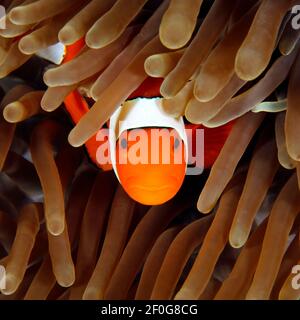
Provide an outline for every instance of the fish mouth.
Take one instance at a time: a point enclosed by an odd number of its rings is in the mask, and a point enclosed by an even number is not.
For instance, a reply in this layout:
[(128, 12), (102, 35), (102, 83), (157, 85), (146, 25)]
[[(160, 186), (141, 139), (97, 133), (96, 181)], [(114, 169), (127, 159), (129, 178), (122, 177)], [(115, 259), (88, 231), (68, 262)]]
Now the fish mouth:
[(140, 203), (147, 205), (159, 205), (164, 203), (168, 201), (174, 197), (181, 187), (177, 184), (173, 184), (169, 181), (165, 181), (160, 184), (154, 183), (156, 184), (147, 183), (143, 183), (141, 179), (140, 181), (132, 181), (132, 184), (127, 184), (125, 190), (131, 198)]
[(178, 185), (178, 180), (175, 178), (172, 177), (168, 178), (168, 183), (152, 184), (143, 183), (142, 184), (141, 179), (139, 183), (135, 178), (130, 178), (127, 180), (127, 184), (129, 187), (129, 189), (139, 190), (143, 191), (152, 192), (157, 192), (167, 190), (174, 190), (177, 185)]
[(150, 192), (157, 192), (167, 190), (174, 189), (174, 186), (170, 184), (168, 185), (159, 185), (147, 186), (136, 184), (129, 186), (130, 189), (140, 190)]

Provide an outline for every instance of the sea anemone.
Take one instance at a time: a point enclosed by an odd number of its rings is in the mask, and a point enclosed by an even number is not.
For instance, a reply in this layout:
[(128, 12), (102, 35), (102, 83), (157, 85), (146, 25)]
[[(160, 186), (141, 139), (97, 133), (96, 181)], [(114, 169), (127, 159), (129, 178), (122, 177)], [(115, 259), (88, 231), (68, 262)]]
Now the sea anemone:
[[(0, 98), (0, 264), (6, 268), (6, 288), (1, 291), (0, 299), (204, 299), (300, 299), (300, 290), (292, 287), (293, 267), (300, 264), (300, 143), (300, 115), (298, 105), (300, 101), (300, 72), (299, 29), (292, 26), (297, 16), (291, 9), (300, 1), (290, 0), (193, 0), (135, 1), (115, 0), (13, 0), (4, 2), (6, 10), (6, 28), (0, 31)], [(95, 167), (81, 147), (106, 123), (114, 112), (149, 76), (162, 79), (161, 91), (164, 111), (174, 117), (184, 116), (189, 122), (213, 128), (235, 121), (233, 127), (213, 166), (201, 175), (187, 177), (179, 193), (165, 204), (149, 207), (135, 202), (126, 193), (113, 174)], [(66, 46), (81, 42), (83, 48), (74, 59), (56, 66), (36, 57), (41, 51), (59, 42)], [(91, 108), (74, 127), (63, 107), (64, 99), (76, 89), (91, 102)]]

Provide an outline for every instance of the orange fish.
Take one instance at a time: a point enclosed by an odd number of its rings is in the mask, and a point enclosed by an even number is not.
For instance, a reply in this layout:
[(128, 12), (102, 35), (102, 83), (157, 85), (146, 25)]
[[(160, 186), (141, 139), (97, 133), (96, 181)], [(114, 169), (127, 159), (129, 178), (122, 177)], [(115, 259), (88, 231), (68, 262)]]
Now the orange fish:
[[(174, 119), (164, 114), (160, 107), (161, 100), (160, 91), (161, 79), (148, 78), (136, 91), (129, 96), (127, 100), (110, 119), (109, 137), (99, 142), (96, 135), (85, 144), (90, 157), (95, 164), (105, 170), (109, 170), (113, 168), (125, 191), (136, 201), (148, 205), (156, 205), (164, 203), (174, 197), (181, 187), (186, 173), (189, 154), (195, 154), (197, 145), (196, 132), (198, 128), (204, 130), (204, 167), (208, 168), (212, 166), (224, 144), (232, 127), (233, 123), (214, 129), (206, 128), (200, 125), (195, 125), (188, 123), (184, 123), (183, 119)], [(78, 91), (73, 91), (65, 100), (66, 109), (76, 124), (89, 109), (88, 104)], [(71, 46), (67, 47), (67, 52), (64, 63), (75, 57), (84, 45), (84, 40), (80, 41)], [(110, 163), (99, 162), (99, 148), (105, 144), (109, 145)], [(164, 146), (163, 141), (169, 142)], [(169, 161), (164, 161), (166, 156)]]

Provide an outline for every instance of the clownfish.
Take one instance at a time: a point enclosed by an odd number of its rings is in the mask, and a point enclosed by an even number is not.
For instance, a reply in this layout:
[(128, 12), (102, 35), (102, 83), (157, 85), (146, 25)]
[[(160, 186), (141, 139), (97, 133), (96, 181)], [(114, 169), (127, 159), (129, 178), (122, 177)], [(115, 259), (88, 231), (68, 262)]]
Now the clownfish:
[[(210, 168), (216, 159), (226, 140), (231, 130), (233, 123), (217, 128), (206, 128), (201, 125), (186, 123), (182, 117), (176, 119), (166, 114), (161, 107), (162, 99), (160, 92), (161, 79), (153, 78), (147, 78), (141, 86), (134, 92), (127, 99), (110, 118), (108, 128), (109, 133), (106, 140), (99, 140), (98, 133), (87, 141), (85, 146), (92, 161), (103, 170), (113, 170), (124, 189), (133, 200), (146, 205), (158, 205), (166, 202), (174, 197), (182, 186), (186, 174), (188, 163), (188, 155), (194, 152), (196, 147), (194, 136), (197, 129), (204, 129), (204, 168)], [(77, 90), (76, 90), (67, 96), (64, 102), (67, 111), (76, 124), (89, 109), (89, 105)], [(84, 45), (84, 39), (66, 48), (66, 54), (63, 62), (65, 63), (71, 60), (77, 55)], [(99, 150), (105, 143), (109, 146), (110, 163), (103, 163), (99, 157)], [(169, 142), (164, 145), (162, 141)], [(190, 132), (188, 136), (187, 132), (188, 128)], [(169, 160), (164, 161), (165, 157)]]
[(141, 88), (119, 107), (110, 119), (109, 128), (109, 140), (111, 160), (115, 173), (126, 192), (135, 200), (141, 203), (149, 205), (159, 204), (163, 203), (172, 198), (177, 193), (181, 186), (185, 176), (187, 164), (186, 156), (188, 143), (183, 118), (175, 119), (167, 115), (162, 111), (161, 104), (162, 99), (159, 97), (149, 97), (143, 89), (149, 86), (153, 85), (153, 79), (148, 79)]

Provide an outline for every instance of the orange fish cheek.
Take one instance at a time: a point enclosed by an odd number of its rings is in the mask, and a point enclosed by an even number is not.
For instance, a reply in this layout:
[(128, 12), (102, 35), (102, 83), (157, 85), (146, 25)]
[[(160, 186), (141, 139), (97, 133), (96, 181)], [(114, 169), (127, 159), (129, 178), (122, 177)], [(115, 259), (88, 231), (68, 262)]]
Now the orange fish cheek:
[[(164, 203), (174, 197), (179, 190), (183, 182), (185, 175), (186, 165), (185, 163), (177, 164), (131, 164), (128, 160), (128, 164), (122, 164), (117, 162), (116, 166), (119, 179), (126, 192), (135, 200), (143, 204), (150, 205), (156, 205)], [(115, 156), (119, 157), (119, 147)]]
[[(150, 205), (156, 205), (164, 203), (174, 197), (181, 187), (185, 174), (185, 168), (181, 165), (163, 165), (165, 166), (157, 165), (134, 165), (126, 164), (128, 165), (121, 164), (123, 165), (117, 165), (117, 169), (120, 181), (126, 192), (135, 200), (143, 204)], [(177, 175), (174, 175), (175, 171)]]

